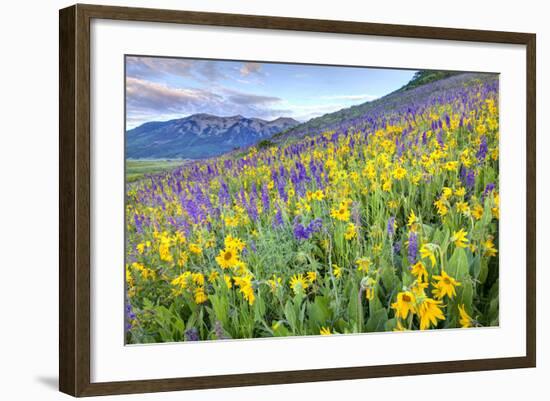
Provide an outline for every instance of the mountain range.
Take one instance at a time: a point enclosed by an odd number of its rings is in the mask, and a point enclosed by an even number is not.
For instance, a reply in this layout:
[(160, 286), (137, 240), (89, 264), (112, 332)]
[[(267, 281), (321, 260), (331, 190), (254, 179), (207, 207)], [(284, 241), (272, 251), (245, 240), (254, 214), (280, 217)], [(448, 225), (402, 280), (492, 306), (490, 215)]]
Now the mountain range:
[(271, 121), (267, 121), (257, 118), (247, 118), (240, 115), (225, 117), (221, 117), (208, 114), (196, 114), (184, 118), (161, 122), (148, 122), (126, 132), (126, 158), (131, 159), (197, 159), (217, 156), (232, 150), (252, 145), (264, 139), (269, 139), (275, 134), (283, 132), (299, 124), (295, 119), (282, 117)]

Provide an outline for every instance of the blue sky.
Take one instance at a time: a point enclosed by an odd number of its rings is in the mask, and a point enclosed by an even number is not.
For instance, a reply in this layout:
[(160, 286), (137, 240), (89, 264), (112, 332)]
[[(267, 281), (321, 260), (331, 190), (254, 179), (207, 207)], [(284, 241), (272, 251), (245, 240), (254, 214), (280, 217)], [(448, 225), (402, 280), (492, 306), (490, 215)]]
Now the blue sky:
[(303, 121), (350, 106), (378, 98), (399, 88), (410, 80), (415, 71), (388, 69), (250, 62), (126, 56), (126, 91), (127, 129), (132, 128), (149, 121), (162, 121), (189, 116), (198, 113), (206, 113), (222, 116), (241, 115), (245, 117), (254, 117), (270, 120), (280, 117), (290, 117)]

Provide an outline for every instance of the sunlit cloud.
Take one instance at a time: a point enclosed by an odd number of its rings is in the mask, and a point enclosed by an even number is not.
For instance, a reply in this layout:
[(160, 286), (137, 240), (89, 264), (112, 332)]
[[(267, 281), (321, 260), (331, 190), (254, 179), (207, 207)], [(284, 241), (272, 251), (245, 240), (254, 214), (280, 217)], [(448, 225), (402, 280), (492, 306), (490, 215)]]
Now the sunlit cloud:
[(249, 62), (245, 63), (244, 63), (240, 69), (240, 74), (244, 77), (245, 77), (252, 74), (261, 74), (261, 70), (262, 66), (260, 63)]
[(282, 104), (282, 99), (274, 96), (266, 96), (243, 92), (217, 86), (214, 90), (180, 88), (170, 87), (166, 85), (137, 78), (129, 77), (126, 79), (127, 113), (127, 128), (132, 128), (142, 123), (154, 120), (158, 121), (173, 118), (182, 118), (192, 114), (201, 113), (206, 113), (224, 116), (235, 115), (252, 116), (267, 119), (274, 119), (291, 113), (290, 109), (277, 107)]

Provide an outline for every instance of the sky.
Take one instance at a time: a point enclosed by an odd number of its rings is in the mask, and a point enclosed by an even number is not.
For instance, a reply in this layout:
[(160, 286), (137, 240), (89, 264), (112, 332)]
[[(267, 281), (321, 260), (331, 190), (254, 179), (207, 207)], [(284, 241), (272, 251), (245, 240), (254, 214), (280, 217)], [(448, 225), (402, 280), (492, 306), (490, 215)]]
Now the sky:
[(416, 71), (390, 69), (255, 62), (126, 56), (126, 118), (127, 130), (151, 121), (164, 121), (180, 118), (199, 113), (205, 113), (221, 116), (241, 115), (248, 118), (257, 117), (268, 121), (281, 117), (289, 117), (302, 121), (381, 97), (399, 88), (408, 82)]

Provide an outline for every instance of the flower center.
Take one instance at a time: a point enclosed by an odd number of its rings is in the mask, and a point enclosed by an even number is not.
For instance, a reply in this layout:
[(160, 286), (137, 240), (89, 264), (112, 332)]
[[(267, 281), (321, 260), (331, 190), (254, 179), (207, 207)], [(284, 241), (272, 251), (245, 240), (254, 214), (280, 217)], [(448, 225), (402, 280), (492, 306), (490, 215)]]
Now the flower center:
[(449, 278), (445, 277), (443, 280), (444, 283), (448, 285), (452, 284), (451, 283), (451, 282)]
[(233, 255), (231, 251), (226, 251), (228, 252), (225, 252), (224, 256), (224, 260), (227, 261), (231, 260)]
[(402, 296), (402, 300), (405, 302), (410, 302), (411, 300), (410, 296), (409, 296), (406, 294), (405, 294)]

